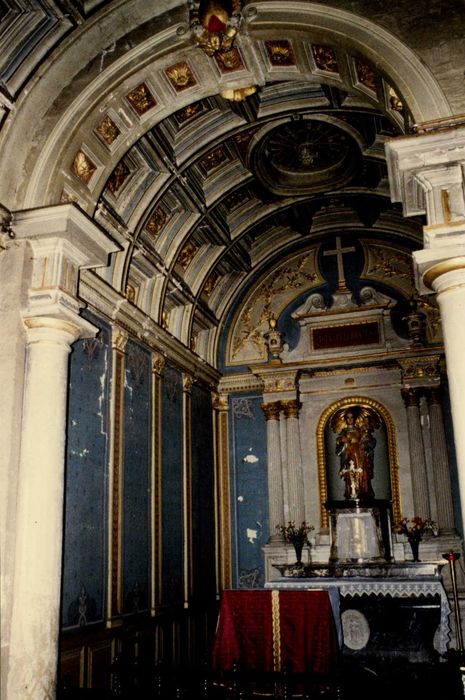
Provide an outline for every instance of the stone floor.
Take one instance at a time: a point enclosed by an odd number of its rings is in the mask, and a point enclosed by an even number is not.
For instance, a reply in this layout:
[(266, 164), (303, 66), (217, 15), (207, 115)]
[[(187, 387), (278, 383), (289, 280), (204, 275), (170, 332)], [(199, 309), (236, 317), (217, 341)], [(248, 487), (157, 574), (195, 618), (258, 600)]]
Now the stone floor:
[(364, 664), (344, 659), (338, 674), (320, 681), (287, 676), (278, 678), (276, 682), (270, 682), (269, 678), (236, 675), (233, 679), (213, 677), (203, 672), (181, 671), (161, 677), (155, 677), (146, 683), (137, 682), (126, 689), (116, 686), (113, 692), (98, 689), (88, 690), (68, 690), (57, 695), (60, 700), (82, 700), (96, 698), (103, 700), (115, 700), (119, 697), (129, 700), (223, 700), (291, 700), (299, 698), (303, 700), (380, 700), (457, 700), (465, 698), (460, 673), (460, 664), (456, 658), (436, 664), (388, 664), (378, 665), (374, 662)]

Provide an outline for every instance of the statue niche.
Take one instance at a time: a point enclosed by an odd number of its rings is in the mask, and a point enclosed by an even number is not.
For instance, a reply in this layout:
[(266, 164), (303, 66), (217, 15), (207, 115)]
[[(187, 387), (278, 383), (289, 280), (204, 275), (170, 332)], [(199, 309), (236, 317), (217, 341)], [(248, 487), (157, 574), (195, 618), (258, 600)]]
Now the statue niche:
[(339, 405), (328, 418), (325, 431), (326, 470), (328, 490), (328, 499), (325, 505), (329, 512), (331, 525), (331, 560), (335, 563), (388, 561), (391, 555), (390, 532), (391, 489), (386, 427), (379, 413), (369, 404), (355, 403)]
[(391, 497), (389, 462), (386, 429), (383, 419), (374, 408), (361, 404), (351, 404), (335, 410), (326, 423), (325, 434), (325, 452), (327, 491), (327, 500), (339, 502), (350, 501), (370, 502), (374, 500), (390, 501)]

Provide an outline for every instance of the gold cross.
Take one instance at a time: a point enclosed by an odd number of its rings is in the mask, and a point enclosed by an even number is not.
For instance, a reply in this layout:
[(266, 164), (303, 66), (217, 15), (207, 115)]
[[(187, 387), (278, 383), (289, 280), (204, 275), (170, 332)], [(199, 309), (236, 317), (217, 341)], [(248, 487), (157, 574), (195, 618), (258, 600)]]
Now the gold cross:
[(341, 238), (336, 236), (336, 248), (333, 250), (324, 251), (323, 256), (336, 255), (337, 259), (338, 277), (338, 291), (349, 291), (347, 287), (345, 279), (343, 261), (343, 257), (344, 253), (355, 252), (355, 247), (350, 247), (342, 248), (341, 243)]

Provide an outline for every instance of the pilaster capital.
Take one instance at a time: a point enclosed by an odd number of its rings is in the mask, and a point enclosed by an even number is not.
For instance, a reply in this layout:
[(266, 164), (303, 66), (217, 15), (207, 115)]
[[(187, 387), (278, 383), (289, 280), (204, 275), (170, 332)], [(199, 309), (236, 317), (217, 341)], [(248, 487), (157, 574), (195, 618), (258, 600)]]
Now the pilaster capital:
[(401, 394), (405, 404), (406, 408), (415, 407), (419, 407), (420, 394), (421, 392), (417, 389), (409, 388), (405, 388), (401, 390)]
[(127, 331), (118, 326), (113, 326), (112, 331), (112, 348), (124, 354), (126, 347), (129, 337), (129, 335)]
[(229, 399), (228, 394), (219, 394), (216, 392), (212, 392), (212, 403), (214, 410), (220, 412), (224, 412), (229, 411)]
[(166, 359), (160, 352), (152, 351), (152, 369), (153, 373), (160, 377), (164, 369), (166, 363)]
[(263, 403), (261, 407), (264, 412), (266, 421), (270, 421), (273, 420), (278, 421), (279, 419), (281, 408), (281, 401), (276, 401), (275, 402)]
[(195, 380), (192, 376), (192, 375), (185, 373), (183, 373), (182, 378), (183, 388), (183, 392), (190, 395), (192, 391), (193, 383), (194, 385)]
[(292, 400), (285, 400), (281, 401), (281, 407), (284, 413), (285, 419), (294, 418), (299, 418), (299, 414), (302, 404), (298, 400), (294, 399)]

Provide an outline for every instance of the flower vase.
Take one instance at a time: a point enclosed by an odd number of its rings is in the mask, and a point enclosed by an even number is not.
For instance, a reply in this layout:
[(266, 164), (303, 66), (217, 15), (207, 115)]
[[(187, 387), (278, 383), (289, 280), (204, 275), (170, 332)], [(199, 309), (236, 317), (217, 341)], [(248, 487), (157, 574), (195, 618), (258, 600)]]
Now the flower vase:
[(293, 545), (295, 550), (296, 556), (296, 564), (301, 564), (303, 547), (304, 543), (302, 542), (294, 542)]
[(420, 538), (419, 538), (413, 537), (415, 538), (409, 538), (409, 543), (412, 551), (413, 559), (414, 562), (419, 562), (419, 552)]

